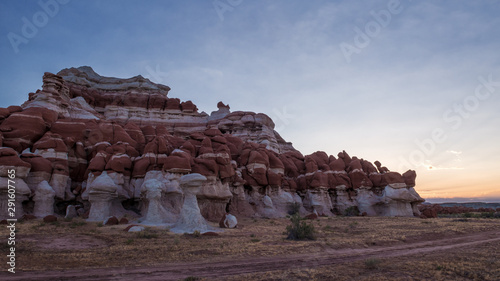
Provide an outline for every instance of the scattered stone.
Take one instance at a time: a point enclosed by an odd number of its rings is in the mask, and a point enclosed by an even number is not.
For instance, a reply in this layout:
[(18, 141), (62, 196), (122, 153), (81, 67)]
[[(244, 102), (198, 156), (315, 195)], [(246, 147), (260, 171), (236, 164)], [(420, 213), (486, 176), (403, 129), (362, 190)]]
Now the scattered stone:
[(108, 217), (105, 221), (104, 219), (103, 225), (115, 225), (119, 224), (119, 223), (118, 219), (115, 216), (112, 216)]
[(421, 218), (437, 218), (438, 214), (438, 208), (432, 207), (432, 206), (430, 207), (425, 209), (421, 211)]
[(27, 221), (37, 219), (37, 217), (33, 215), (29, 214), (25, 214), (22, 218), (22, 220)]
[(127, 218), (124, 217), (119, 220), (119, 224), (128, 224), (129, 222)]
[(58, 220), (56, 216), (52, 215), (47, 215), (49, 216), (45, 216), (43, 219), (44, 222), (47, 223), (56, 222)]
[(123, 229), (123, 231), (128, 232), (132, 227), (137, 226), (139, 225), (131, 224), (133, 225), (130, 225)]
[(219, 222), (219, 226), (222, 228), (236, 228), (237, 226), (237, 221), (236, 217), (228, 213), (225, 213)]
[(200, 235), (204, 236), (219, 236), (219, 234), (215, 232), (205, 232)]
[(67, 219), (71, 219), (77, 217), (78, 215), (75, 205), (68, 205), (66, 209), (66, 213), (65, 218)]
[(140, 232), (145, 230), (145, 227), (141, 226), (135, 226), (131, 227), (128, 231), (129, 232)]

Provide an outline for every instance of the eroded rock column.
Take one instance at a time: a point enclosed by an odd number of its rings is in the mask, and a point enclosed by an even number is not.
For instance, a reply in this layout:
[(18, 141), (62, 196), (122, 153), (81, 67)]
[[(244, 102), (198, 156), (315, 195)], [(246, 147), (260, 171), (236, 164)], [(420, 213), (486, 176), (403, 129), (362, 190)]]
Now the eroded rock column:
[(180, 184), (185, 196), (179, 219), (171, 230), (173, 233), (192, 233), (196, 231), (202, 232), (216, 231), (215, 227), (210, 226), (201, 214), (197, 200), (196, 195), (207, 178), (197, 173), (192, 174), (185, 175), (180, 178)]
[(92, 182), (90, 186), (89, 197), (89, 201), (91, 205), (88, 221), (103, 221), (110, 216), (111, 204), (113, 199), (117, 198), (117, 194), (118, 186), (114, 182), (107, 174), (108, 173), (104, 172), (99, 176)]
[(43, 217), (54, 214), (54, 198), (56, 194), (53, 188), (49, 185), (47, 181), (43, 180), (36, 188), (35, 193), (33, 199), (35, 202), (33, 214), (38, 217)]
[(160, 181), (156, 179), (149, 179), (144, 182), (141, 189), (145, 200), (147, 205), (143, 223), (148, 224), (160, 224), (172, 221), (175, 216), (166, 210), (162, 204), (162, 197), (164, 194), (166, 188), (165, 184)]

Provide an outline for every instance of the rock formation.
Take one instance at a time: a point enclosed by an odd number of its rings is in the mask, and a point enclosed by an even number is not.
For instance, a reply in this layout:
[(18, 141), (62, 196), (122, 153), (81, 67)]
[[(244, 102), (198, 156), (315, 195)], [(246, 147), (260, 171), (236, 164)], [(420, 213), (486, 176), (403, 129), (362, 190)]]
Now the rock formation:
[(54, 199), (56, 192), (52, 188), (46, 181), (42, 181), (37, 187), (33, 199), (34, 203), (35, 201), (33, 214), (37, 217), (43, 217), (54, 214)]
[(219, 222), (219, 227), (222, 228), (236, 228), (237, 226), (237, 221), (236, 217), (228, 213), (229, 214), (224, 214), (220, 221)]
[(170, 230), (175, 233), (193, 233), (197, 231), (201, 233), (213, 231), (215, 230), (212, 226), (208, 224), (204, 217), (201, 214), (200, 208), (199, 208), (196, 195), (199, 192), (202, 185), (207, 179), (203, 176), (194, 172), (193, 174), (185, 175), (181, 177), (180, 182), (182, 188), (184, 192), (184, 200), (179, 219), (174, 226)]
[(8, 171), (14, 169), (16, 176), (16, 217), (36, 213), (43, 204), (43, 188), (50, 186), (54, 192), (56, 214), (63, 216), (68, 205), (78, 205), (78, 213), (90, 212), (89, 220), (102, 221), (110, 216), (122, 217), (125, 213), (134, 218), (153, 223), (174, 223), (179, 219), (186, 194), (180, 187), (180, 179), (187, 174), (198, 173), (206, 178), (196, 195), (197, 202), (201, 215), (209, 221), (217, 222), (228, 212), (236, 216), (259, 217), (285, 217), (292, 206), (297, 206), (302, 215), (314, 213), (320, 216), (340, 214), (355, 208), (361, 213), (373, 216), (409, 216), (420, 215), (417, 205), (424, 201), (414, 190), (416, 173), (409, 170), (402, 175), (387, 168), (377, 161), (373, 164), (363, 159), (350, 156), (344, 151), (335, 156), (320, 151), (304, 156), (274, 130), (274, 122), (266, 114), (240, 111), (231, 112), (229, 106), (219, 102), (217, 110), (209, 114), (199, 111), (192, 102), (169, 97), (170, 87), (153, 83), (140, 76), (125, 79), (102, 77), (88, 67), (63, 69), (58, 74), (44, 73), (42, 89), (28, 94), (28, 99), (23, 105), (0, 108), (0, 215), (0, 219), (8, 218), (4, 206), (8, 194)]
[(88, 220), (91, 221), (103, 221), (109, 217), (112, 212), (112, 202), (117, 196), (117, 190), (118, 188), (112, 179), (108, 176), (106, 172), (104, 172), (94, 180), (92, 182), (89, 187), (88, 201), (91, 203), (90, 212)]

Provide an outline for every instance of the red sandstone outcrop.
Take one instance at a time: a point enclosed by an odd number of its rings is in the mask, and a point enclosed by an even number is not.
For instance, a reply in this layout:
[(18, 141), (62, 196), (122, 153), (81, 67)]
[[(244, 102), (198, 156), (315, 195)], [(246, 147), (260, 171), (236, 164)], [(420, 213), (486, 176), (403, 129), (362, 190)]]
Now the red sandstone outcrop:
[[(44, 181), (54, 190), (56, 203), (62, 205), (75, 200), (89, 213), (89, 195), (95, 207), (91, 217), (95, 220), (110, 216), (120, 217), (126, 212), (134, 216), (133, 209), (139, 210), (146, 200), (143, 190), (147, 180), (154, 179), (161, 188), (155, 191), (159, 201), (155, 204), (169, 212), (170, 220), (179, 215), (182, 204), (182, 191), (179, 187), (180, 176), (190, 173), (198, 173), (208, 178), (197, 195), (201, 214), (209, 220), (217, 221), (228, 212), (245, 216), (285, 216), (292, 205), (298, 204), (301, 214), (330, 215), (343, 212), (350, 207), (357, 207), (360, 212), (369, 215), (394, 215), (405, 216), (420, 215), (416, 205), (423, 201), (414, 190), (416, 173), (409, 170), (402, 175), (384, 167), (377, 160), (374, 164), (341, 151), (336, 157), (320, 151), (304, 156), (275, 131), (273, 122), (266, 114), (240, 111), (231, 112), (229, 106), (221, 102), (217, 104), (218, 110), (208, 114), (199, 111), (194, 102), (168, 97), (170, 87), (153, 83), (140, 76), (125, 79), (102, 77), (88, 67), (63, 69), (58, 74), (44, 73), (42, 89), (30, 94), (24, 105), (0, 109), (0, 177), (7, 177), (8, 169), (16, 169), (17, 176), (27, 182), (28, 191), (24, 191), (22, 199), (32, 201), (38, 185)], [(102, 174), (111, 190), (91, 190)], [(129, 209), (122, 208), (125, 201)]]

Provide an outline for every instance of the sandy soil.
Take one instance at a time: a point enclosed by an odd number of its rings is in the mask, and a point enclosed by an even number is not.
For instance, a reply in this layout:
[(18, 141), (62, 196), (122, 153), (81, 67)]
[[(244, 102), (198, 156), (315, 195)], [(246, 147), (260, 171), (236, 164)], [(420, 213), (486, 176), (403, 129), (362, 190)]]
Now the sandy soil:
[[(267, 257), (253, 257), (237, 259), (224, 259), (216, 261), (202, 261), (171, 263), (145, 267), (86, 268), (88, 269), (20, 272), (15, 274), (0, 273), (0, 279), (11, 280), (142, 280), (179, 280), (191, 276), (210, 278), (222, 278), (226, 276), (230, 276), (260, 272), (305, 268), (312, 268), (330, 265), (349, 263), (370, 258), (378, 258), (383, 259), (423, 254), (435, 252), (443, 253), (458, 248), (462, 249), (486, 243), (500, 242), (500, 230), (494, 230), (476, 233), (461, 234), (435, 239), (428, 239), (424, 241), (415, 240), (404, 244), (396, 245), (372, 246), (364, 248), (354, 248), (334, 249), (324, 245), (321, 252), (289, 255), (279, 255)], [(89, 241), (89, 243), (99, 243), (99, 241)]]

